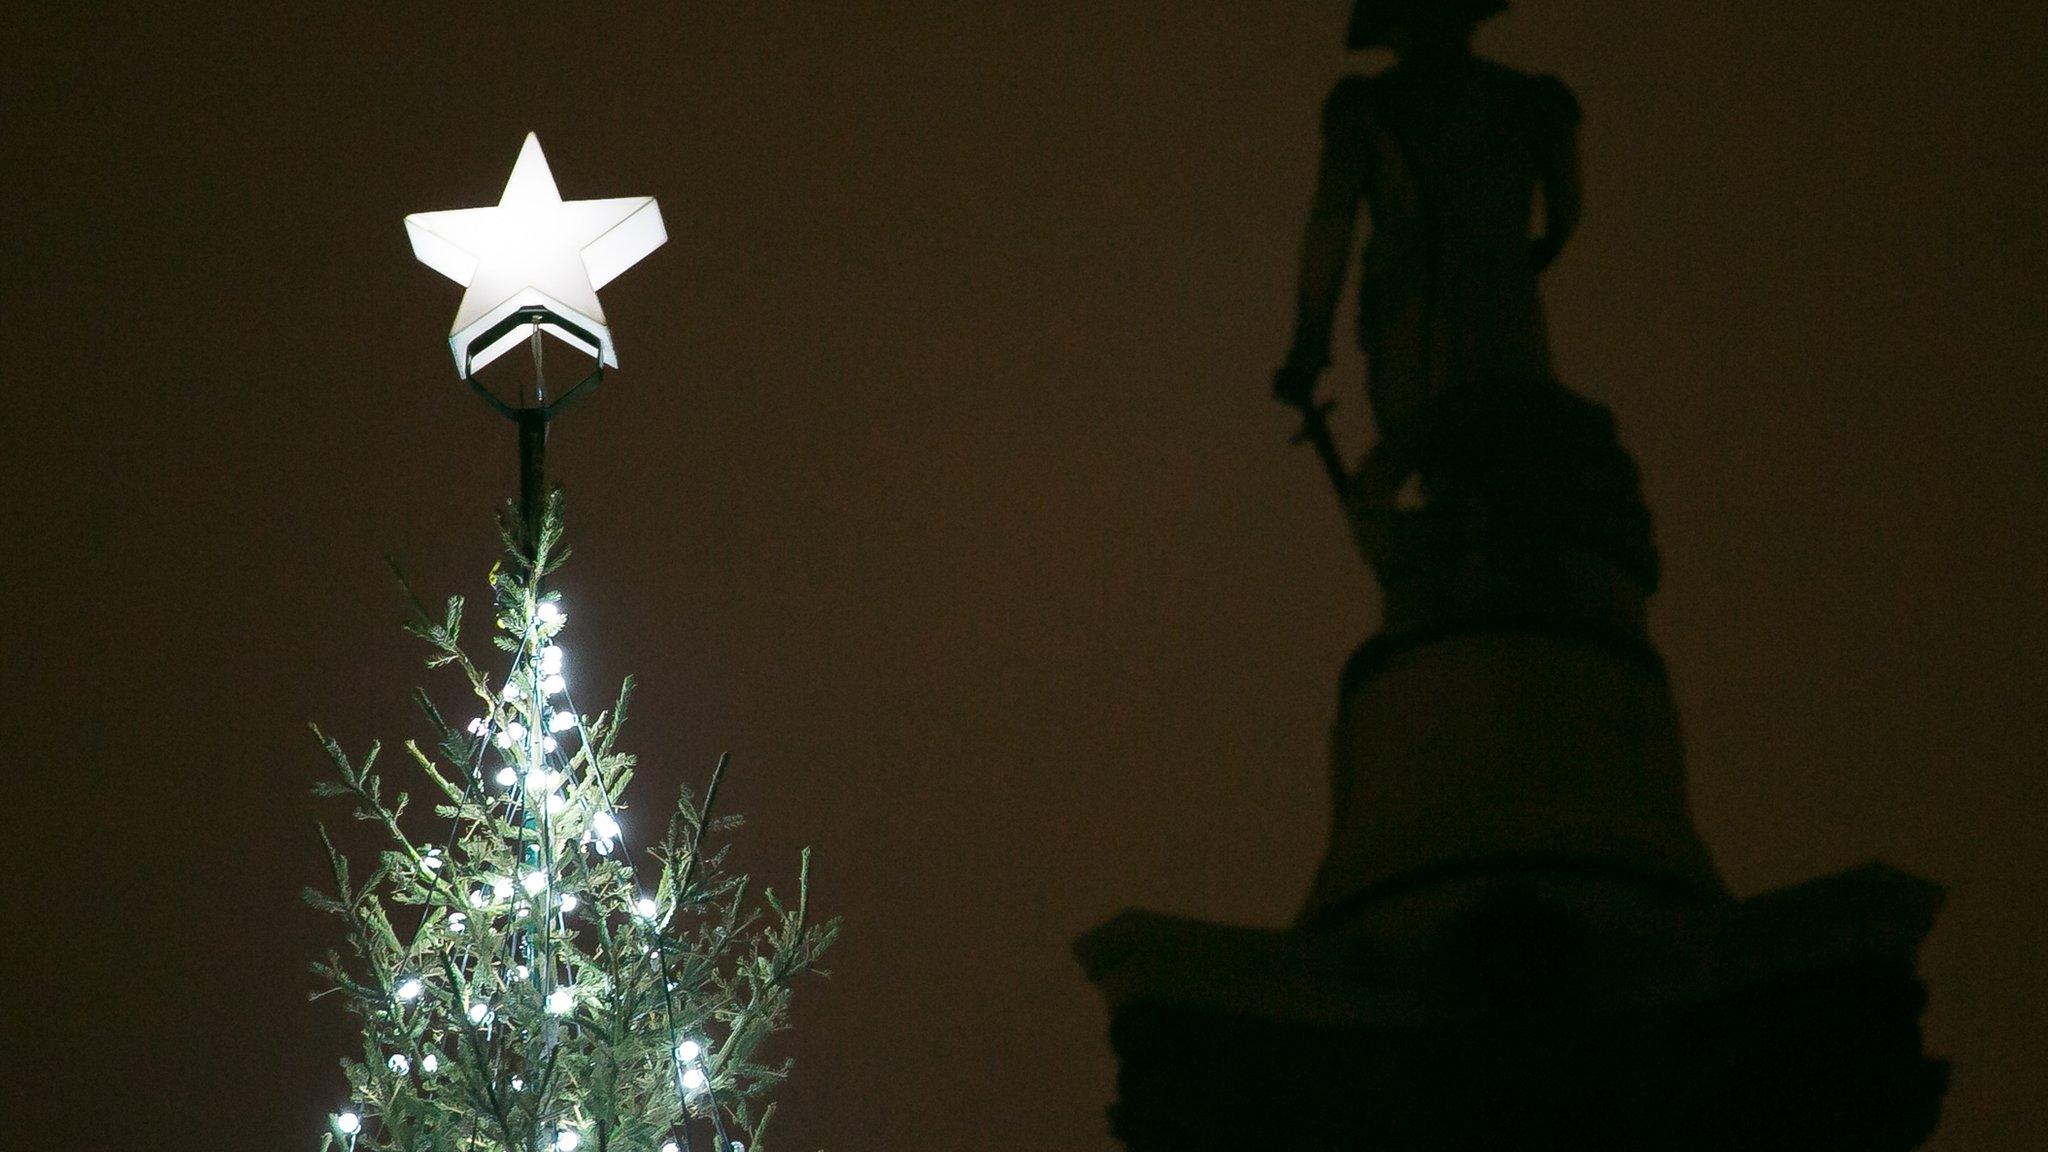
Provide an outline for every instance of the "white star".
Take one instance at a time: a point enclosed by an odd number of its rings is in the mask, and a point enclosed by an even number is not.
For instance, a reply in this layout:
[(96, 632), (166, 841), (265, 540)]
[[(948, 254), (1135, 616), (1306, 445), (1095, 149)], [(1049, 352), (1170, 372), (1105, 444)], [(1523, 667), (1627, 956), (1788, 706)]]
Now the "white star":
[[(404, 219), (417, 259), (467, 288), (450, 333), (450, 344), (459, 372), (474, 372), (528, 337), (525, 328), (515, 329), (469, 355), (468, 344), (517, 309), (540, 306), (560, 319), (562, 324), (541, 323), (545, 330), (616, 368), (616, 354), (596, 291), (667, 240), (656, 200), (646, 196), (563, 202), (535, 134), (528, 134), (497, 206), (410, 214)], [(567, 326), (583, 329), (589, 340)]]

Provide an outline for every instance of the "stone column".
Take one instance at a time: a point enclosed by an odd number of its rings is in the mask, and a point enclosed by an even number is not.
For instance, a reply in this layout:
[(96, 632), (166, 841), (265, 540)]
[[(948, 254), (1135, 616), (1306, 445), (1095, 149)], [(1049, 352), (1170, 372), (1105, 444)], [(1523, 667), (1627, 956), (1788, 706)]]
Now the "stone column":
[(1934, 1128), (1947, 1067), (1921, 1053), (1916, 952), (1941, 902), (1934, 885), (1876, 865), (1744, 901), (1728, 895), (1688, 815), (1679, 723), (1663, 667), (1643, 624), (1659, 570), (1634, 466), (1604, 410), (1551, 383), (1438, 397), (1372, 453), (1347, 497), (1356, 537), (1386, 591), (1383, 629), (1360, 648), (1343, 676), (1332, 743), (1332, 825), (1327, 856), (1293, 928), (1261, 931), (1128, 911), (1077, 941), (1077, 956), (1108, 999), (1121, 1076), (1112, 1129), (1134, 1151), (1260, 1146), (1296, 1149), (1912, 1149)]

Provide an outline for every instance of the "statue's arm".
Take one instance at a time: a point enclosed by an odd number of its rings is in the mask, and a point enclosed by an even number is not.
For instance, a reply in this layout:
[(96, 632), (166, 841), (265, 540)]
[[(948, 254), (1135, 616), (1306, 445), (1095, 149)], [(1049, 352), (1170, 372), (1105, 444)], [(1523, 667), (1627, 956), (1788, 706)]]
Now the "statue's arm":
[(1289, 388), (1313, 391), (1315, 376), (1329, 363), (1332, 319), (1350, 261), (1358, 208), (1365, 191), (1369, 160), (1362, 135), (1349, 122), (1355, 114), (1356, 92), (1352, 86), (1341, 82), (1325, 108), (1322, 152), (1315, 188), (1303, 233), (1297, 287), (1297, 314), (1294, 339), (1275, 389), (1290, 400)]
[(1583, 205), (1583, 190), (1577, 128), (1579, 113), (1575, 97), (1560, 83), (1549, 81), (1556, 88), (1552, 98), (1558, 103), (1557, 115), (1562, 122), (1550, 145), (1539, 158), (1539, 180), (1544, 208), (1544, 230), (1532, 243), (1532, 261), (1539, 271), (1548, 267), (1562, 251), (1579, 224)]

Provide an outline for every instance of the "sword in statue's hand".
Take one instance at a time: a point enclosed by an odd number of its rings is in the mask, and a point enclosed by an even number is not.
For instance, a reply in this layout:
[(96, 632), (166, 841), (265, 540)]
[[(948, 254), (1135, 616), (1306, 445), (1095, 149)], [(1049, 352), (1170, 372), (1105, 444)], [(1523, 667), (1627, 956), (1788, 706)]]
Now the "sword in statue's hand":
[(1277, 398), (1301, 412), (1302, 426), (1290, 439), (1291, 443), (1308, 443), (1313, 447), (1340, 501), (1344, 498), (1352, 479), (1341, 458), (1328, 425), (1328, 415), (1336, 406), (1335, 401), (1318, 401), (1315, 396), (1319, 373), (1313, 370), (1284, 365), (1275, 375), (1273, 387)]

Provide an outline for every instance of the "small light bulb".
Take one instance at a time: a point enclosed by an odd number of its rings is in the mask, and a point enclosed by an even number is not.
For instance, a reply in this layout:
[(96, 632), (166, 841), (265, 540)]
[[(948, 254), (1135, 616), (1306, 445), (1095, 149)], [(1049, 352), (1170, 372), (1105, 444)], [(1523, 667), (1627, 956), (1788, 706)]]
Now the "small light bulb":
[(685, 1039), (676, 1046), (675, 1053), (677, 1061), (687, 1063), (697, 1060), (701, 1054), (702, 1050), (701, 1045), (693, 1039)]
[(521, 693), (516, 679), (509, 677), (501, 693), (503, 699), (510, 701), (518, 699)]
[(581, 1135), (573, 1129), (565, 1129), (558, 1134), (555, 1144), (559, 1152), (574, 1152), (581, 1144)]
[(522, 886), (529, 895), (537, 895), (548, 887), (549, 877), (546, 871), (537, 871), (529, 872), (522, 880)]
[(512, 741), (517, 742), (524, 741), (527, 735), (527, 731), (522, 723), (515, 721), (507, 724), (507, 734)]
[(577, 897), (572, 893), (564, 893), (560, 899), (560, 908), (564, 913), (572, 911), (576, 908), (579, 902)]
[(555, 988), (549, 995), (546, 1002), (547, 1011), (557, 1015), (566, 1015), (574, 1010), (574, 999), (573, 992), (567, 986)]
[(514, 768), (507, 766), (499, 769), (495, 776), (495, 780), (500, 786), (508, 788), (513, 787), (518, 781), (518, 774)]
[(540, 684), (544, 693), (552, 695), (563, 693), (566, 689), (566, 680), (561, 674), (553, 674), (545, 677)]
[(703, 1071), (695, 1067), (690, 1067), (683, 1072), (681, 1079), (684, 1088), (693, 1092), (702, 1090), (707, 1082)]
[(471, 891), (468, 897), (468, 901), (471, 907), (481, 909), (488, 903), (489, 895), (484, 889), (478, 888)]
[(558, 747), (558, 742), (554, 736), (549, 735), (542, 737), (541, 744), (541, 749), (544, 754), (550, 754), (556, 751)]
[(610, 840), (600, 840), (596, 842), (595, 847), (600, 856), (609, 854), (612, 846)]
[(467, 729), (471, 734), (480, 736), (486, 734), (489, 730), (489, 722), (483, 717), (479, 716), (472, 719), (467, 725)]
[(394, 1054), (387, 1060), (387, 1067), (393, 1072), (401, 1076), (407, 1074), (410, 1069), (410, 1060), (403, 1054)]
[(447, 928), (452, 932), (461, 932), (466, 930), (467, 919), (465, 914), (458, 912), (449, 914), (447, 921)]
[(361, 1117), (355, 1111), (344, 1111), (336, 1117), (335, 1123), (337, 1128), (345, 1135), (355, 1135), (361, 1128)]
[(731, 1152), (746, 1152), (746, 1145), (741, 1141), (737, 1139), (730, 1141), (730, 1146)]
[(554, 624), (560, 622), (565, 616), (556, 602), (543, 600), (536, 607), (536, 616), (543, 624)]
[(550, 714), (548, 725), (551, 731), (558, 733), (574, 728), (577, 722), (574, 714), (565, 710), (556, 710)]
[(495, 877), (492, 882), (492, 895), (501, 900), (508, 899), (512, 896), (514, 888), (513, 882), (508, 877)]
[(675, 1141), (671, 1140), (664, 1143), (661, 1147), (661, 1152), (680, 1152), (680, 1147)]
[(421, 861), (421, 866), (430, 872), (437, 871), (442, 867), (444, 862), (439, 853), (439, 849), (431, 849)]
[(543, 674), (554, 674), (561, 671), (563, 660), (563, 650), (557, 646), (550, 645), (543, 648), (540, 655), (540, 664)]
[(491, 1017), (491, 1010), (487, 1004), (480, 1002), (470, 1004), (465, 1014), (472, 1024), (481, 1025)]
[(430, 1052), (423, 1056), (420, 1065), (423, 1073), (430, 1074), (435, 1073), (438, 1069), (439, 1062), (436, 1054)]
[(545, 808), (548, 815), (556, 815), (565, 809), (567, 802), (564, 797), (557, 795), (551, 795), (546, 798)]
[(524, 1091), (525, 1083), (522, 1077), (516, 1075), (511, 1078), (509, 1085), (513, 1092)]
[(528, 966), (524, 964), (519, 964), (514, 966), (511, 975), (512, 980), (515, 982), (523, 981), (530, 976), (530, 970)]
[(398, 1000), (408, 1002), (416, 999), (423, 993), (423, 984), (418, 978), (408, 978), (399, 985), (395, 991), (395, 995)]
[(515, 904), (513, 909), (515, 916), (524, 916), (532, 910), (532, 906), (530, 902), (523, 899)]
[(499, 731), (494, 735), (493, 740), (496, 747), (502, 750), (511, 748), (512, 739), (508, 733), (504, 731)]
[(599, 812), (592, 820), (591, 826), (594, 833), (602, 840), (608, 841), (619, 838), (621, 834), (620, 826), (614, 816), (609, 812)]
[(658, 905), (651, 897), (641, 896), (635, 903), (636, 914), (643, 919), (653, 920), (658, 912)]

